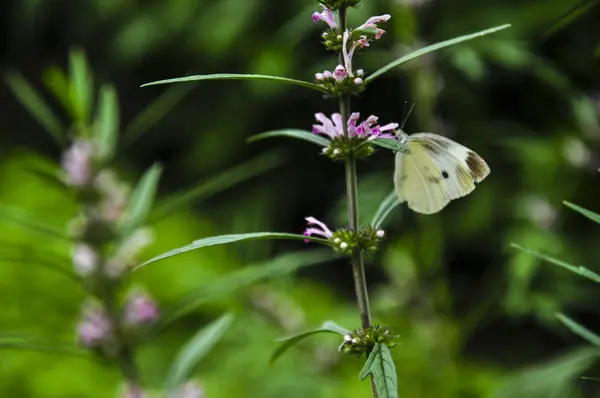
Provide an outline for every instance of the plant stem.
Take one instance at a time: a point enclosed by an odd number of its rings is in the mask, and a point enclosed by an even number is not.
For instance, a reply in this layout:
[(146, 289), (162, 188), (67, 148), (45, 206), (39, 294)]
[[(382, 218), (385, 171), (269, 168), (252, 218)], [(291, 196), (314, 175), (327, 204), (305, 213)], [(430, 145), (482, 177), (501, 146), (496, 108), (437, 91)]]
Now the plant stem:
[[(362, 251), (358, 248), (352, 252), (351, 257), (355, 290), (361, 321), (361, 325), (363, 329), (367, 328), (371, 326), (371, 319), (363, 256)], [(359, 217), (357, 172), (356, 161), (353, 156), (349, 156), (345, 162), (346, 178), (346, 186), (348, 202), (348, 209), (349, 229), (356, 231), (360, 228)], [(348, 137), (347, 125), (350, 113), (350, 95), (344, 94), (339, 96), (339, 105), (344, 135)], [(346, 28), (346, 7), (342, 6), (339, 11), (340, 27), (343, 32)], [(374, 398), (378, 398), (378, 394), (376, 388), (373, 374), (371, 374), (371, 385)], [(339, 64), (344, 65), (343, 54), (339, 53)]]

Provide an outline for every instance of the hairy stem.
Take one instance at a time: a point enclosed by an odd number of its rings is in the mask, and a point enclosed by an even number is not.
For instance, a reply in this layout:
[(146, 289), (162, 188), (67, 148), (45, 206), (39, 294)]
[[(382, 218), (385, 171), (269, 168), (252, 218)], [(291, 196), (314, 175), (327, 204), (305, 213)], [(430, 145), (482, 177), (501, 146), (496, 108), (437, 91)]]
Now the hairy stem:
[[(360, 249), (355, 249), (351, 255), (351, 259), (355, 289), (361, 321), (362, 328), (367, 328), (371, 326), (371, 319), (367, 286), (366, 281), (363, 253)], [(346, 186), (348, 202), (348, 210), (349, 228), (356, 231), (360, 228), (359, 219), (358, 194), (357, 172), (356, 161), (353, 157), (349, 156), (345, 163), (346, 177)], [(341, 95), (339, 98), (339, 105), (344, 135), (348, 137), (347, 124), (350, 114), (350, 99), (349, 95)], [(342, 6), (339, 11), (340, 25), (343, 32), (346, 28), (346, 7)], [(371, 385), (374, 398), (378, 398), (377, 392), (373, 376), (371, 374)], [(339, 64), (344, 65), (343, 54), (339, 53)]]

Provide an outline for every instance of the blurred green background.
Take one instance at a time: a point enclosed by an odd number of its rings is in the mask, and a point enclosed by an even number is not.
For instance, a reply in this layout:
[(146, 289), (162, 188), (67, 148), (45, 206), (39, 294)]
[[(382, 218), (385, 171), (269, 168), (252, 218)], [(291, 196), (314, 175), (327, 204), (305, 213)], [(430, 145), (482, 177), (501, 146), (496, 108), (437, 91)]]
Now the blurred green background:
[[(510, 241), (599, 271), (600, 228), (561, 205), (566, 199), (598, 212), (600, 68), (600, 8), (597, 1), (553, 0), (363, 0), (361, 8), (349, 12), (352, 26), (375, 14), (391, 13), (385, 36), (353, 63), (369, 72), (418, 47), (510, 22), (513, 28), (419, 58), (378, 78), (352, 106), (364, 115), (377, 114), (383, 124), (402, 120), (405, 102), (416, 104), (405, 131), (431, 131), (451, 137), (479, 152), (493, 171), (474, 193), (433, 216), (420, 216), (398, 208), (385, 226), (388, 238), (380, 252), (366, 260), (374, 321), (392, 326), (402, 339), (394, 351), (401, 397), (571, 398), (600, 396), (600, 384), (580, 376), (600, 377), (595, 351), (556, 320), (555, 311), (563, 311), (595, 331), (600, 331), (600, 289), (590, 282), (509, 248)], [(151, 80), (205, 73), (264, 73), (311, 80), (315, 72), (335, 68), (336, 60), (319, 45), (320, 28), (310, 20), (317, 1), (229, 0), (99, 0), (77, 1), (4, 0), (0, 6), (0, 68), (22, 72), (58, 113), (61, 108), (43, 84), (44, 71), (53, 66), (67, 67), (69, 49), (76, 45), (86, 52), (97, 83), (113, 83), (118, 90), (124, 126), (169, 86), (138, 87)], [(155, 223), (156, 241), (144, 254), (145, 258), (213, 234), (267, 231), (303, 232), (305, 216), (314, 216), (336, 227), (345, 224), (344, 172), (307, 143), (281, 139), (246, 144), (250, 135), (281, 128), (310, 129), (315, 112), (335, 112), (336, 104), (300, 87), (230, 81), (199, 83), (139, 140), (124, 148), (116, 166), (132, 184), (156, 160), (164, 165), (159, 198), (214, 178), (229, 169), (250, 161), (225, 177), (228, 182), (257, 167), (256, 174), (187, 207)], [(198, 329), (227, 310), (237, 313), (236, 322), (195, 373), (210, 397), (368, 397), (370, 385), (357, 379), (363, 361), (337, 354), (339, 340), (329, 335), (317, 336), (292, 349), (271, 368), (268, 363), (276, 338), (320, 325), (326, 318), (353, 329), (358, 323), (350, 266), (344, 261), (327, 262), (269, 279), (254, 275), (257, 282), (235, 290), (220, 279), (291, 251), (298, 253), (279, 260), (284, 268), (308, 261), (301, 255), (315, 248), (301, 243), (261, 241), (209, 248), (150, 265), (132, 276), (131, 284), (146, 286), (166, 310), (187, 293), (223, 288), (224, 295), (203, 302), (150, 342), (137, 356), (146, 385), (158, 388), (178, 348)], [(42, 266), (47, 262), (69, 264), (69, 246), (0, 218), (0, 334), (26, 336), (48, 341), (72, 341), (83, 291), (76, 283)], [(76, 214), (76, 206), (63, 191), (28, 171), (32, 167), (51, 170), (61, 151), (4, 85), (0, 86), (0, 205), (24, 210), (60, 230)], [(18, 350), (0, 351), (0, 397), (113, 397), (121, 380), (116, 369), (85, 359)], [(392, 187), (393, 157), (382, 151), (359, 165), (361, 220), (365, 224)]]

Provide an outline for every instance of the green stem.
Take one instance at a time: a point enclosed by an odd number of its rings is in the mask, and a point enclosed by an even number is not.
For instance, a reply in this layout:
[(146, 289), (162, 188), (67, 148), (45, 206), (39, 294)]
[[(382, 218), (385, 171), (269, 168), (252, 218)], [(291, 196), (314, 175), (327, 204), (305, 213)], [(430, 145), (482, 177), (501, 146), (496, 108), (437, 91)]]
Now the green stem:
[[(351, 255), (351, 259), (355, 289), (361, 321), (361, 325), (363, 329), (367, 328), (371, 326), (371, 318), (363, 255), (361, 249), (355, 249)], [(346, 186), (348, 202), (348, 209), (349, 229), (356, 231), (360, 228), (359, 218), (358, 195), (357, 170), (355, 157), (349, 156), (345, 163), (346, 177)], [(340, 95), (339, 100), (339, 105), (344, 135), (348, 137), (347, 124), (350, 114), (350, 95)], [(343, 32), (346, 28), (346, 7), (342, 6), (339, 11), (339, 24)], [(371, 385), (374, 398), (378, 398), (378, 396), (373, 375), (371, 373)], [(339, 64), (344, 65), (343, 54), (339, 53)]]

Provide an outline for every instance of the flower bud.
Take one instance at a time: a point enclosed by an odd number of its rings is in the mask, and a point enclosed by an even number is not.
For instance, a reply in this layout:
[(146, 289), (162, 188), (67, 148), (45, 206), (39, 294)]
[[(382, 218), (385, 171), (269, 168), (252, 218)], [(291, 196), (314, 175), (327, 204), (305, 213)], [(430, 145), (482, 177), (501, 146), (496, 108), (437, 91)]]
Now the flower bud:
[(72, 145), (63, 155), (61, 164), (64, 172), (65, 183), (70, 186), (77, 187), (82, 187), (89, 184), (91, 181), (93, 173), (92, 159), (94, 154), (94, 148), (92, 143), (81, 139), (78, 139), (74, 141)]
[(180, 387), (175, 391), (168, 395), (168, 398), (204, 398), (205, 396), (204, 391), (198, 383), (194, 381), (189, 381)]
[(153, 323), (159, 318), (159, 311), (157, 303), (146, 293), (139, 291), (133, 291), (128, 297), (124, 308), (123, 319), (124, 324), (131, 326), (140, 326)]
[(85, 277), (91, 274), (97, 269), (99, 260), (97, 254), (91, 246), (85, 243), (77, 243), (74, 248), (72, 254), (72, 259), (74, 268), (77, 273), (82, 276)]
[(86, 347), (91, 348), (100, 346), (109, 339), (111, 330), (111, 322), (104, 308), (99, 305), (92, 305), (85, 302), (81, 319), (77, 326), (77, 334), (79, 342)]

